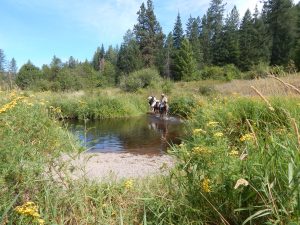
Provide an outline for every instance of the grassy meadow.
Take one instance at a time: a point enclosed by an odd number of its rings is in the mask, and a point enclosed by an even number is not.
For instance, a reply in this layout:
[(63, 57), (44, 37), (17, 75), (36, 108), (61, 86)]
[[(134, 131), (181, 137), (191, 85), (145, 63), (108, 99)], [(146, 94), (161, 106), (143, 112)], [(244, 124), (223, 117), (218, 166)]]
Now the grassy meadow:
[[(0, 91), (0, 224), (126, 224), (130, 225), (149, 224), (201, 224), (205, 225), (222, 224), (232, 225), (249, 224), (268, 224), (295, 225), (300, 223), (300, 96), (298, 92), (300, 85), (300, 75), (285, 77), (280, 81), (273, 78), (248, 81), (235, 80), (229, 83), (206, 81), (170, 83), (167, 89), (148, 89), (140, 90), (135, 93), (127, 93), (118, 89), (109, 89), (64, 93), (19, 91)], [(128, 179), (118, 181), (112, 178), (100, 183), (83, 180), (73, 180), (66, 174), (70, 168), (58, 157), (63, 153), (79, 153), (83, 150), (72, 135), (64, 127), (63, 120), (67, 118), (86, 119), (94, 119), (136, 116), (146, 113), (148, 109), (147, 98), (150, 94), (158, 96), (163, 90), (169, 97), (171, 113), (185, 118), (188, 125), (187, 134), (181, 145), (171, 147), (168, 153), (177, 158), (177, 163), (168, 175), (136, 180)], [(55, 178), (51, 176), (53, 169), (59, 175)]]

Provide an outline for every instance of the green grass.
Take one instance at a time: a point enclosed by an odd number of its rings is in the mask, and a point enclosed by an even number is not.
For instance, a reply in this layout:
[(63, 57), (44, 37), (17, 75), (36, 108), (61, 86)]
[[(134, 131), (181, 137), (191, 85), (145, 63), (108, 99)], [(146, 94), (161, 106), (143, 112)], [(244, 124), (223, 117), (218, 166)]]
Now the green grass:
[[(16, 105), (0, 114), (0, 224), (38, 224), (37, 220), (17, 213), (14, 208), (30, 200), (37, 204), (41, 218), (45, 220), (45, 224), (202, 224), (299, 224), (299, 200), (300, 148), (299, 137), (295, 128), (300, 126), (300, 97), (280, 97), (269, 99), (274, 111), (258, 97), (247, 98), (243, 97), (218, 97), (214, 95), (203, 98), (195, 88), (196, 84), (192, 83), (189, 89), (185, 83), (185, 88), (170, 94), (174, 111), (188, 118), (189, 124), (188, 135), (182, 146), (175, 146), (169, 151), (179, 159), (176, 166), (168, 176), (147, 179), (133, 180), (133, 188), (126, 188), (124, 184), (125, 180), (120, 181), (110, 178), (100, 183), (81, 180), (76, 181), (67, 176), (69, 167), (59, 160), (61, 154), (66, 152), (77, 153), (82, 150), (71, 135), (64, 129), (59, 121), (62, 117), (89, 118), (119, 117), (144, 113), (147, 109), (146, 97), (149, 90), (132, 94), (126, 94), (116, 89), (87, 93), (83, 92), (71, 93), (0, 93), (0, 112), (4, 105), (14, 100), (18, 95), (27, 97), (18, 100)], [(237, 181), (247, 181), (249, 185), (241, 185), (235, 189)], [(50, 172), (55, 168), (59, 176), (54, 179)]]

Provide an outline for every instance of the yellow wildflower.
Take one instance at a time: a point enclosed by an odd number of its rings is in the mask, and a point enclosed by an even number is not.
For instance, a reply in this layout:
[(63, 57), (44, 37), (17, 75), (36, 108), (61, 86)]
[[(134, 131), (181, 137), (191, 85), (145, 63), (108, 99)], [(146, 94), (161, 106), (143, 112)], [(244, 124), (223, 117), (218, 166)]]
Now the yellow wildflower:
[(40, 225), (44, 225), (45, 223), (46, 222), (42, 219), (37, 219), (37, 221)]
[(36, 218), (40, 218), (40, 214), (38, 212), (38, 206), (33, 202), (27, 202), (25, 203), (21, 206), (17, 206), (15, 209), (15, 210), (17, 213), (29, 216)]
[(209, 154), (213, 152), (211, 150), (201, 146), (197, 146), (199, 147), (194, 147), (192, 150), (193, 153), (198, 154)]
[(181, 147), (181, 148), (185, 146), (185, 143), (183, 141), (180, 145), (179, 143), (179, 147)]
[(201, 186), (201, 187), (203, 191), (204, 192), (208, 193), (211, 192), (210, 181), (210, 180), (206, 178), (202, 181)]
[(18, 97), (16, 98), (10, 102), (6, 104), (0, 108), (0, 114), (5, 112), (13, 108), (17, 105), (17, 101), (24, 98), (25, 97)]
[(125, 180), (124, 187), (129, 190), (130, 189), (132, 189), (133, 185), (133, 181), (134, 180), (130, 179), (126, 181)]
[(225, 135), (221, 132), (218, 132), (214, 134), (214, 137), (221, 137)]
[(240, 141), (245, 142), (246, 141), (250, 141), (254, 140), (254, 134), (252, 133), (247, 134), (243, 135), (240, 139)]
[(219, 122), (211, 121), (207, 123), (207, 126), (212, 127), (214, 127), (219, 124)]
[(231, 156), (235, 156), (239, 155), (239, 152), (237, 150), (233, 150), (228, 154)]
[(198, 128), (200, 129), (194, 129), (193, 132), (194, 135), (202, 133), (203, 134), (207, 133), (206, 132), (205, 130)]

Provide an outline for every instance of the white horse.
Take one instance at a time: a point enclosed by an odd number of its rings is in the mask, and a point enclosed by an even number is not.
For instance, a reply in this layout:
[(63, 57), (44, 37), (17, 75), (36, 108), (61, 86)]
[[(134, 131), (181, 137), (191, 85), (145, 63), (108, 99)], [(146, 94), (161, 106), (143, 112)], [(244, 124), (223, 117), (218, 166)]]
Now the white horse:
[(148, 99), (148, 101), (151, 113), (152, 112), (159, 112), (159, 100), (157, 100), (155, 96), (149, 96)]

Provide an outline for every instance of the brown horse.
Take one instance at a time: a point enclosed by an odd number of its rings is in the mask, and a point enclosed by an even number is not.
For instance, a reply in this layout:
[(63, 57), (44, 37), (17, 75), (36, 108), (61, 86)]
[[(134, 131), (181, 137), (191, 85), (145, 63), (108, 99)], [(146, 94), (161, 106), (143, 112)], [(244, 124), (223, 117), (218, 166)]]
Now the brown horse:
[(168, 103), (163, 103), (163, 102), (159, 104), (159, 108), (160, 118), (165, 118), (163, 117), (167, 116), (169, 108), (167, 104)]

